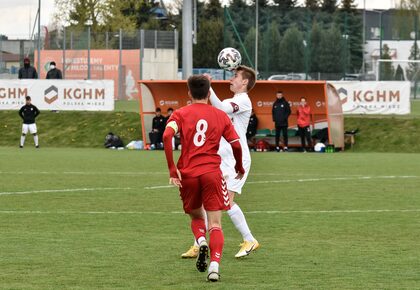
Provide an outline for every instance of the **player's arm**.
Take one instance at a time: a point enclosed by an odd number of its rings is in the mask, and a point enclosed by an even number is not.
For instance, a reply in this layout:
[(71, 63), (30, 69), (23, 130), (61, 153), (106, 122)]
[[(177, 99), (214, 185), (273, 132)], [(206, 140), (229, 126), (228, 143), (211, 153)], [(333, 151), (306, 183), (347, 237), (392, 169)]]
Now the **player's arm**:
[(23, 107), (21, 107), (21, 109), (19, 111), (19, 115), (22, 119), (23, 120), (24, 120)]
[(236, 178), (238, 179), (242, 179), (243, 175), (244, 175), (245, 171), (242, 164), (242, 148), (240, 143), (240, 139), (235, 130), (230, 120), (227, 116), (228, 115), (224, 115), (226, 125), (223, 134), (223, 136), (227, 142), (229, 142), (232, 148), (233, 154), (236, 162), (235, 166), (235, 170), (238, 174)]
[(210, 88), (210, 101), (213, 106), (223, 111), (228, 114), (234, 113), (238, 111), (239, 109), (238, 105), (233, 102), (230, 102), (230, 100), (227, 100), (221, 101), (217, 96), (212, 88)]
[(164, 132), (163, 137), (163, 141), (165, 154), (169, 171), (170, 177), (170, 181), (169, 179), (170, 184), (173, 184), (178, 187), (182, 187), (181, 182), (181, 177), (179, 172), (174, 162), (173, 155), (172, 143), (172, 139), (178, 131), (178, 126), (176, 122), (176, 121), (171, 120), (173, 121), (169, 121)]
[(40, 113), (39, 109), (35, 106), (34, 107), (34, 115), (35, 113), (34, 117), (36, 118)]

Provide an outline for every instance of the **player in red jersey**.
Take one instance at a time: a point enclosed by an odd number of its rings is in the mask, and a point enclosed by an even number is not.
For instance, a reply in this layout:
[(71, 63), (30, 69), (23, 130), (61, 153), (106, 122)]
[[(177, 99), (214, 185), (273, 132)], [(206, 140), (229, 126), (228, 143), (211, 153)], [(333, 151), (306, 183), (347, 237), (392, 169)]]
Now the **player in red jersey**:
[[(210, 247), (210, 262), (207, 279), (212, 282), (220, 280), (219, 268), (224, 242), (221, 222), (222, 210), (229, 210), (230, 206), (227, 186), (220, 169), (221, 158), (218, 154), (219, 145), (222, 137), (231, 144), (236, 163), (235, 168), (237, 174), (236, 178), (241, 179), (245, 172), (242, 165), (242, 151), (238, 136), (228, 116), (222, 111), (208, 104), (210, 83), (207, 77), (199, 74), (188, 78), (188, 93), (192, 100), (192, 104), (175, 111), (169, 119), (163, 136), (165, 153), (170, 175), (170, 183), (179, 187), (184, 210), (191, 218), (191, 228), (199, 247), (199, 253), (197, 258), (196, 267), (201, 273), (207, 269), (207, 255)], [(182, 149), (180, 157), (176, 167), (173, 159), (172, 138), (176, 133), (180, 133)], [(207, 245), (206, 235), (205, 214), (206, 210), (210, 241)]]

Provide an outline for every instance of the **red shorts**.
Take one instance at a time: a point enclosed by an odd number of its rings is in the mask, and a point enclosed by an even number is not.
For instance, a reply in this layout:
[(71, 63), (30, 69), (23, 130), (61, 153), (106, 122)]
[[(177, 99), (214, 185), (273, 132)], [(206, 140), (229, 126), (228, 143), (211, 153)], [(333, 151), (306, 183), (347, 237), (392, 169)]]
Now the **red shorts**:
[(186, 178), (182, 179), (182, 186), (180, 189), (180, 195), (183, 202), (183, 207), (185, 212), (188, 213), (195, 209), (199, 208), (203, 205), (205, 210), (209, 211), (226, 210), (230, 210), (230, 204), (226, 182), (223, 177), (220, 170), (201, 175), (197, 177)]

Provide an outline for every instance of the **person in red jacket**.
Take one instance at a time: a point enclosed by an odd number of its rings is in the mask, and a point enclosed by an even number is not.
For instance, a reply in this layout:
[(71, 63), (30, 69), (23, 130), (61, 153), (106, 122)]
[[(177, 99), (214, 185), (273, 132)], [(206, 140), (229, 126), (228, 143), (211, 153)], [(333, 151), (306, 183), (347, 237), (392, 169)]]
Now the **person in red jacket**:
[[(301, 144), (303, 153), (304, 152), (306, 152), (306, 148), (310, 148), (312, 147), (311, 133), (310, 127), (312, 114), (311, 113), (311, 109), (309, 105), (307, 104), (306, 99), (305, 97), (301, 97), (300, 104), (297, 111), (297, 116), (298, 132), (301, 138)], [(306, 139), (308, 147), (306, 147), (305, 143), (305, 139)]]

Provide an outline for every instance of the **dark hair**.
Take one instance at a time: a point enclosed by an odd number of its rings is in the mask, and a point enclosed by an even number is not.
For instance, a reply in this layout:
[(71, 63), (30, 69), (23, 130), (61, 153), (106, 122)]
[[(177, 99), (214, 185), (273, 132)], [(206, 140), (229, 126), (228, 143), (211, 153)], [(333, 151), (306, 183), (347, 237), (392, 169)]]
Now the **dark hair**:
[(158, 106), (155, 111), (156, 112), (161, 112), (161, 110)]
[(206, 76), (202, 75), (193, 75), (188, 78), (188, 88), (190, 92), (193, 99), (202, 100), (207, 98), (208, 96), (209, 91), (210, 87), (210, 82)]
[(242, 78), (248, 80), (247, 91), (249, 91), (255, 86), (256, 80), (256, 75), (255, 71), (251, 68), (246, 66), (240, 65), (236, 70), (237, 72), (241, 71), (242, 73)]
[(169, 107), (167, 110), (167, 112), (172, 111), (174, 111), (172, 107)]
[(280, 90), (276, 92), (278, 93), (276, 94), (282, 94), (284, 93)]
[(25, 98), (27, 101), (32, 99), (31, 98), (30, 96), (26, 96)]
[(50, 64), (51, 65), (56, 65), (55, 61), (51, 61)]
[(302, 100), (303, 98), (306, 102), (306, 97), (302, 96), (300, 99)]

